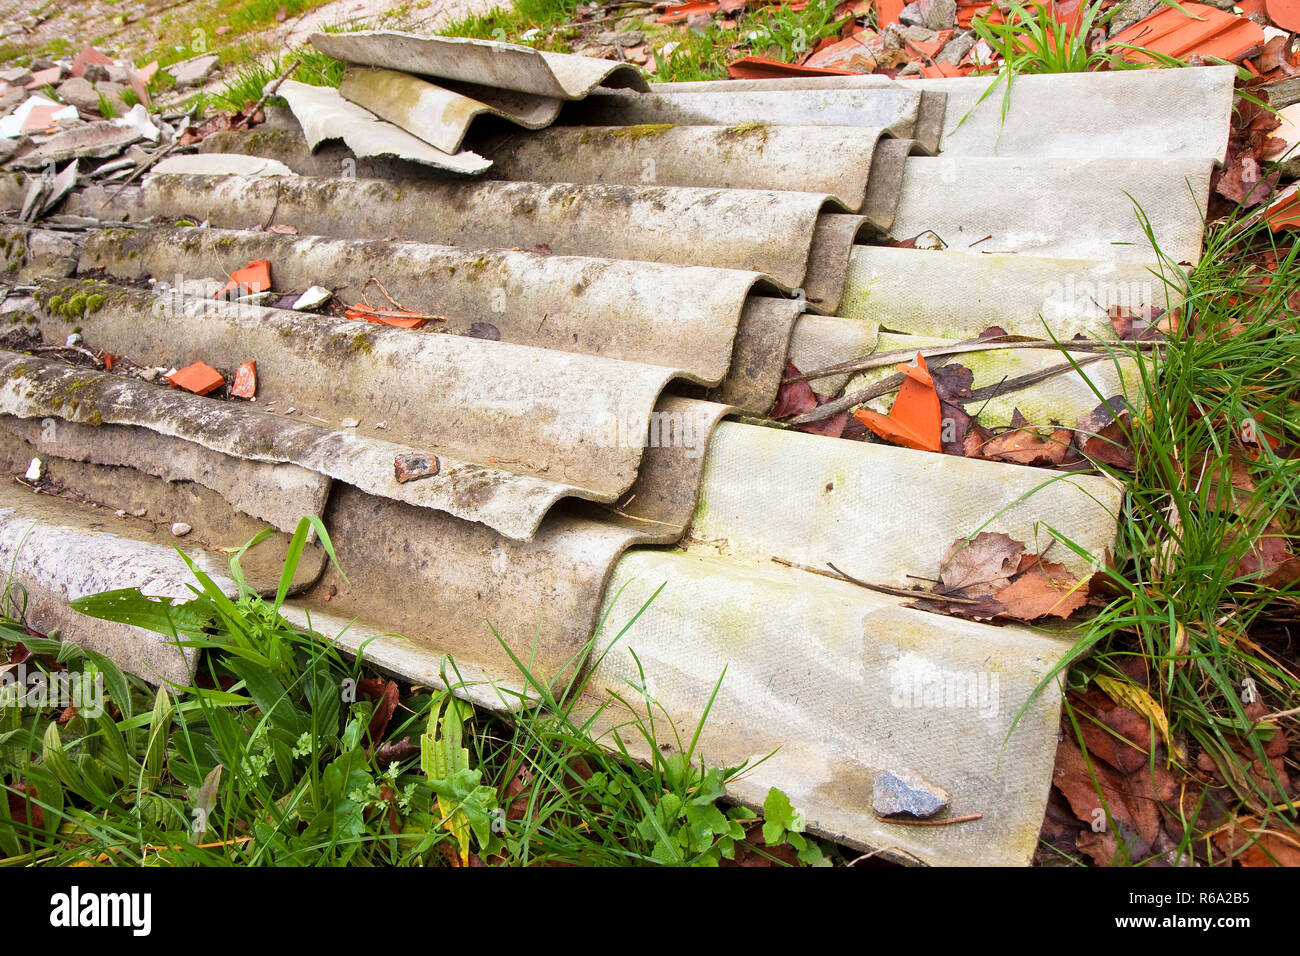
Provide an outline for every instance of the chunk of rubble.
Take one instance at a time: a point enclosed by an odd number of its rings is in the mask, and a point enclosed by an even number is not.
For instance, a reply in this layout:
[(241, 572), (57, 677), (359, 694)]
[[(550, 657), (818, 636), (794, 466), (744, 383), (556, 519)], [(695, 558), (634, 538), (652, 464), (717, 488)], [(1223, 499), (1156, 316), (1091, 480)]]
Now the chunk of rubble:
[(900, 769), (883, 771), (876, 776), (873, 786), (873, 810), (878, 816), (885, 817), (905, 815), (920, 819), (930, 818), (948, 806), (949, 796), (946, 791), (932, 784), (913, 771)]
[(39, 93), (29, 97), (11, 113), (0, 120), (0, 137), (16, 137), (26, 132), (43, 131), (57, 125), (62, 120), (78, 120), (78, 112), (75, 106), (60, 104)]
[(117, 126), (133, 129), (140, 134), (140, 138), (156, 143), (161, 138), (161, 131), (153, 121), (145, 107), (141, 104), (135, 104), (126, 114), (110, 121)]
[(35, 169), (77, 158), (104, 158), (115, 156), (128, 146), (142, 139), (141, 131), (134, 125), (102, 121), (76, 127), (57, 134), (32, 151), (12, 162), (16, 168)]
[(293, 303), (291, 309), (299, 311), (309, 311), (324, 305), (334, 295), (330, 289), (314, 284), (301, 294)]
[(56, 92), (65, 103), (75, 106), (80, 110), (89, 113), (97, 113), (100, 105), (100, 93), (90, 81), (81, 76), (75, 76), (65, 81), (58, 86)]
[(219, 67), (219, 57), (214, 54), (207, 54), (169, 65), (164, 68), (166, 72), (170, 73), (175, 81), (175, 88), (180, 90), (195, 86), (201, 86), (207, 79)]

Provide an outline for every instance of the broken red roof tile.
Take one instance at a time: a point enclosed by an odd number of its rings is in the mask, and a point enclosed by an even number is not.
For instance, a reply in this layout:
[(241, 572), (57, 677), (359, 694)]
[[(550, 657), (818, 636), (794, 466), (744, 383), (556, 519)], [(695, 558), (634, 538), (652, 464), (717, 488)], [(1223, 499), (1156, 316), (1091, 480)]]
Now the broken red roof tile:
[(830, 43), (806, 60), (803, 65), (812, 68), (859, 73), (873, 72), (877, 65), (877, 56), (883, 50), (878, 37), (873, 31), (867, 30), (845, 39)]
[(360, 302), (345, 310), (345, 317), (351, 320), (364, 319), (369, 322), (379, 323), (406, 329), (419, 329), (432, 319), (443, 319), (429, 314), (396, 309), (375, 309)]
[(1268, 17), (1274, 24), (1283, 29), (1294, 32), (1300, 31), (1300, 0), (1264, 0), (1263, 4)]
[(225, 384), (224, 377), (215, 369), (200, 361), (177, 371), (168, 376), (168, 381), (173, 385), (200, 395), (206, 395)]
[(1265, 211), (1263, 215), (1271, 231), (1276, 232), (1285, 229), (1293, 229), (1300, 228), (1300, 189), (1293, 185), (1283, 192)]
[(878, 16), (878, 28), (882, 30), (887, 26), (898, 21), (905, 4), (905, 0), (876, 0)]
[(74, 57), (69, 73), (71, 77), (82, 77), (87, 65), (98, 65), (105, 66), (112, 65), (114, 61), (109, 57), (88, 44)]
[(937, 62), (932, 65), (920, 65), (921, 75), (926, 78), (946, 78), (967, 76), (972, 71), (973, 67), (956, 65), (945, 62)]
[[(1163, 7), (1157, 12), (1125, 30), (1108, 42), (1112, 45), (1128, 45), (1179, 58), (1198, 56), (1205, 59), (1216, 58), (1236, 62), (1264, 43), (1263, 29), (1254, 21), (1201, 4), (1186, 3), (1181, 6), (1194, 16), (1189, 16), (1171, 7)], [(1131, 63), (1158, 62), (1156, 58), (1137, 50), (1121, 50), (1120, 55)]]
[(957, 20), (958, 26), (964, 29), (969, 29), (976, 17), (989, 12), (988, 21), (994, 24), (1004, 22), (1001, 12), (994, 9), (991, 0), (972, 0), (964, 3), (959, 0), (958, 5)]
[(854, 412), (854, 417), (878, 435), (888, 441), (913, 449), (937, 452), (942, 451), (940, 402), (933, 380), (923, 357), (919, 351), (912, 363), (896, 365), (896, 369), (905, 377), (888, 417), (866, 408), (861, 408)]
[(238, 368), (230, 394), (237, 397), (251, 399), (255, 397), (257, 387), (256, 366), (255, 360), (242, 363)]
[(1051, 0), (1050, 7), (1051, 14), (1056, 21), (1066, 26), (1073, 33), (1077, 33), (1082, 23), (1083, 7), (1082, 0)]
[(665, 7), (665, 13), (656, 19), (656, 23), (667, 24), (682, 22), (696, 15), (711, 15), (719, 9), (720, 4), (716, 2), (700, 2), (700, 0), (690, 0), (690, 2), (683, 3)]
[(233, 272), (227, 285), (213, 297), (220, 297), (233, 290), (243, 290), (240, 294), (252, 294), (269, 290), (271, 286), (270, 275), (270, 264), (268, 260), (249, 261), (247, 266)]
[(733, 79), (761, 79), (825, 75), (836, 75), (841, 76), (854, 75), (856, 71), (826, 68), (819, 68), (806, 65), (797, 65), (760, 57), (747, 56), (737, 59), (728, 65), (728, 72)]

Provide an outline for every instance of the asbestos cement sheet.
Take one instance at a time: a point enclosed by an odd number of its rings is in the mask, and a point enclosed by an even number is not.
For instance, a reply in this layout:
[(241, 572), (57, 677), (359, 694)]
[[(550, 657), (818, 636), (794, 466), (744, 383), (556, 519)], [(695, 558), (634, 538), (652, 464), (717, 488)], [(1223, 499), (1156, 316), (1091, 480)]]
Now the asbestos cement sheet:
[[(725, 421), (716, 431), (707, 456), (697, 509), (686, 545), (693, 551), (765, 561), (774, 557), (823, 570), (830, 561), (848, 575), (879, 585), (915, 588), (918, 578), (934, 578), (953, 543), (982, 531), (1004, 532), (1038, 554), (1053, 540), (1053, 530), (1099, 560), (1114, 543), (1122, 489), (1110, 479), (976, 460)], [(1093, 563), (1059, 544), (1051, 553), (1077, 576), (1093, 573)]]
[[(410, 240), (465, 248), (537, 249), (561, 256), (581, 256), (696, 266), (706, 249), (710, 266), (765, 273), (791, 289), (802, 286), (827, 196), (815, 193), (632, 185), (583, 185), (477, 180), (439, 182), (299, 177), (271, 181), (239, 176), (154, 176), (116, 196), (112, 190), (88, 190), (77, 196), (76, 212), (114, 221), (192, 217), (218, 228), (248, 229), (286, 223), (304, 234), (353, 239)], [(851, 246), (853, 230), (822, 230), (818, 238), (817, 273), (841, 288)]]
[(754, 288), (772, 285), (760, 274), (734, 270), (496, 250), (479, 251), (420, 243), (333, 239), (219, 230), (154, 228), (94, 233), (83, 245), (81, 270), (106, 269), (111, 276), (127, 279), (224, 276), (254, 260), (272, 261), (272, 279), (279, 288), (302, 290), (327, 279), (338, 297), (347, 302), (385, 303), (369, 278), (376, 275), (390, 295), (405, 308), (444, 317), (432, 327), (466, 335), (491, 325), (502, 342), (551, 350), (548, 360), (561, 361), (569, 353), (652, 365), (708, 386), (720, 383), (729, 370), (732, 345), (745, 300)]
[[(1061, 691), (1053, 680), (1034, 693), (1068, 645), (1020, 626), (992, 627), (901, 607), (898, 600), (862, 588), (765, 562), (636, 549), (619, 560), (608, 585), (595, 654), (607, 652), (578, 700), (578, 713), (589, 714), (608, 701), (595, 726), (610, 744), (617, 732), (635, 757), (647, 758), (647, 742), (627, 723), (635, 717), (608, 696), (614, 694), (654, 713), (660, 740), (691, 739), (702, 722), (694, 754), (710, 766), (756, 765), (727, 788), (733, 798), (761, 807), (770, 786), (782, 789), (816, 832), (899, 859), (936, 865), (1027, 865), (1036, 846), (1050, 784), (1057, 739)], [(950, 826), (904, 826), (877, 819), (872, 810), (872, 785), (877, 772), (908, 769), (949, 792), (951, 815), (981, 814), (980, 819)]]
[(11, 482), (0, 488), (0, 560), (27, 594), (26, 622), (44, 634), (57, 629), (60, 638), (107, 656), (128, 671), (150, 681), (189, 683), (197, 651), (179, 648), (162, 635), (136, 627), (92, 619), (74, 611), (67, 605), (74, 599), (116, 589), (137, 587), (150, 596), (186, 600), (192, 598), (195, 579), (176, 548), (180, 549), (229, 596), (238, 593), (228, 571), (228, 554), (210, 553), (167, 534), (137, 528), (130, 532), (108, 512), (89, 512), (55, 497), (34, 494)]
[(1140, 215), (1147, 215), (1161, 253), (1174, 262), (1196, 263), (1200, 256), (1212, 160), (1194, 157), (1166, 160), (1115, 158), (1083, 160), (1048, 158), (910, 157), (891, 234), (898, 241), (933, 231), (949, 250), (1124, 261), (1155, 264), (1159, 258), (1144, 230)]
[(736, 126), (680, 126), (664, 124), (645, 124), (632, 126), (558, 127), (522, 134), (504, 134), (474, 145), (495, 163), (494, 177), (545, 182), (632, 184), (813, 192), (829, 194), (850, 213), (862, 209), (880, 130), (856, 127)]
[(1148, 306), (1163, 310), (1179, 305), (1182, 274), (1167, 266), (1121, 261), (1021, 255), (987, 255), (972, 251), (906, 249), (881, 246), (857, 246), (853, 251), (838, 315), (870, 321), (897, 332), (958, 340), (971, 338), (995, 324), (1010, 334), (1066, 340), (1081, 334), (1088, 338), (1113, 338), (1114, 332), (1107, 313), (1112, 308), (1136, 312)]
[(491, 166), (491, 162), (472, 152), (450, 153), (435, 147), (393, 124), (383, 121), (370, 112), (346, 100), (334, 89), (309, 85), (290, 80), (278, 86), (277, 94), (287, 100), (291, 109), (301, 124), (306, 139), (312, 150), (327, 140), (341, 139), (357, 157), (378, 157), (389, 156), (457, 173), (470, 174), (482, 173)]
[(597, 93), (565, 110), (564, 121), (596, 126), (652, 124), (735, 126), (750, 124), (785, 126), (837, 126), (875, 128), (902, 138), (912, 138), (921, 100), (921, 92), (897, 85), (865, 91), (841, 90), (794, 90), (774, 92), (729, 89), (719, 93)]
[(807, 90), (872, 90), (894, 86), (946, 96), (946, 108), (939, 116), (944, 135), (933, 144), (941, 151), (956, 156), (1091, 158), (1119, 157), (1164, 159), (1196, 156), (1221, 161), (1226, 151), (1236, 69), (1231, 66), (1211, 66), (1195, 68), (1131, 70), (1015, 76), (1009, 92), (1006, 78), (980, 77), (891, 80), (882, 76), (860, 76), (691, 82), (651, 85), (657, 93)]
[(458, 152), (473, 120), (484, 115), (500, 117), (528, 129), (538, 129), (549, 125), (559, 113), (562, 100), (519, 97), (522, 101), (514, 109), (506, 110), (489, 105), (408, 74), (390, 70), (354, 68), (346, 69), (339, 91), (343, 97), (447, 153), (454, 154)]
[(309, 41), (325, 54), (348, 62), (488, 86), (566, 100), (580, 100), (598, 86), (623, 87), (642, 91), (648, 88), (638, 69), (634, 65), (573, 55), (540, 51), (529, 46), (461, 37), (427, 37), (393, 31), (361, 31), (349, 33), (315, 33)]

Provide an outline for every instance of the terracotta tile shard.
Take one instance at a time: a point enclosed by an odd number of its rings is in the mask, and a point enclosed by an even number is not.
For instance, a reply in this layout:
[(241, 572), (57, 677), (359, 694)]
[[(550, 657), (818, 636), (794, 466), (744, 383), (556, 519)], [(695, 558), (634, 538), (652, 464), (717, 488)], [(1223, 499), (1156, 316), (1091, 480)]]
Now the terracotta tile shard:
[(1271, 231), (1276, 232), (1285, 229), (1291, 229), (1300, 228), (1300, 190), (1295, 186), (1291, 186), (1280, 194), (1277, 200), (1272, 203), (1264, 213), (1264, 217)]
[(884, 416), (865, 408), (855, 411), (854, 416), (879, 436), (893, 443), (919, 450), (938, 452), (942, 450), (940, 401), (928, 368), (922, 355), (918, 352), (914, 363), (895, 366), (905, 378), (889, 416)]
[(247, 266), (233, 272), (227, 285), (213, 297), (221, 297), (232, 291), (239, 290), (240, 294), (253, 294), (269, 290), (271, 286), (270, 275), (270, 264), (268, 260), (249, 261)]
[(51, 106), (37, 105), (31, 109), (22, 126), (21, 132), (40, 132), (57, 128), (57, 124), (53, 115), (65, 107), (55, 105)]
[(715, 2), (686, 2), (665, 7), (665, 12), (656, 19), (657, 23), (670, 24), (687, 21), (691, 16), (704, 15), (709, 16), (718, 11), (720, 4)]
[(53, 67), (48, 69), (38, 71), (32, 74), (31, 80), (26, 84), (26, 88), (30, 90), (38, 89), (43, 86), (56, 84), (61, 79), (62, 73), (61, 68), (57, 67)]
[(406, 454), (397, 456), (394, 461), (395, 478), (399, 484), (436, 475), (439, 470), (439, 461), (437, 457), (432, 455)]
[(878, 26), (882, 31), (886, 26), (898, 22), (907, 0), (876, 0), (878, 16)]
[(1300, 32), (1300, 0), (1265, 0), (1264, 7), (1269, 19), (1280, 28), (1293, 32)]
[[(1237, 62), (1265, 43), (1263, 28), (1253, 21), (1203, 4), (1187, 3), (1181, 5), (1192, 17), (1171, 7), (1163, 7), (1157, 12), (1125, 30), (1108, 42), (1113, 46), (1128, 45), (1179, 58), (1198, 56), (1205, 59), (1216, 58)], [(1120, 55), (1131, 63), (1157, 62), (1156, 58), (1137, 50), (1121, 50)]]
[(841, 70), (853, 73), (871, 73), (879, 66), (892, 65), (892, 54), (886, 55), (883, 39), (871, 31), (863, 31), (845, 39), (825, 45), (805, 61), (804, 67), (832, 70)]
[(796, 65), (761, 57), (746, 56), (736, 60), (728, 65), (728, 73), (732, 79), (774, 79), (805, 76), (841, 76), (854, 75), (854, 71)]
[(376, 309), (358, 302), (345, 311), (345, 317), (352, 320), (364, 319), (369, 322), (379, 323), (406, 329), (419, 329), (430, 321), (445, 321), (447, 317), (398, 309)]
[(74, 57), (69, 73), (70, 77), (79, 77), (83, 76), (87, 65), (111, 66), (114, 61), (109, 57), (88, 44)]
[(184, 368), (168, 376), (168, 381), (173, 385), (200, 395), (206, 395), (225, 384), (225, 379), (217, 370), (200, 361)]
[(251, 399), (255, 397), (257, 387), (256, 366), (255, 360), (242, 363), (238, 368), (230, 394), (237, 397)]

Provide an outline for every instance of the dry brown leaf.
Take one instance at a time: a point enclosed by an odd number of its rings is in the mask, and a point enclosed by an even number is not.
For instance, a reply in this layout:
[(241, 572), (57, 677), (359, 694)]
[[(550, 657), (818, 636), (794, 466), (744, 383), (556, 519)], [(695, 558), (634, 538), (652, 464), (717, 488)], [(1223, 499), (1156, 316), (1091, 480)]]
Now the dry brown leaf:
[(938, 590), (944, 595), (957, 595), (967, 598), (976, 598), (990, 596), (1003, 586), (1017, 569), (1025, 546), (1003, 533), (980, 532), (972, 540), (958, 539), (945, 557), (940, 574), (941, 586)]
[(996, 593), (997, 600), (1007, 607), (1001, 616), (1028, 621), (1049, 615), (1065, 618), (1087, 602), (1087, 588), (1075, 579), (1062, 564), (1055, 564), (1027, 555), (1022, 558), (1022, 565), (1028, 561), (1014, 581)]

